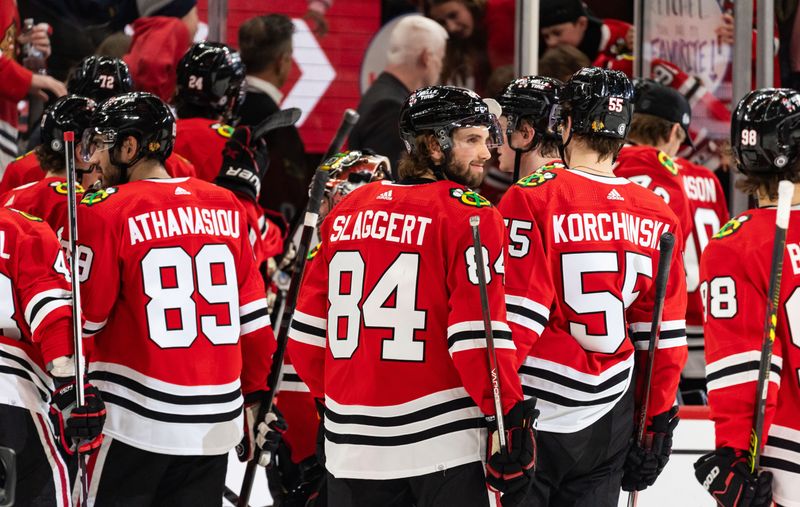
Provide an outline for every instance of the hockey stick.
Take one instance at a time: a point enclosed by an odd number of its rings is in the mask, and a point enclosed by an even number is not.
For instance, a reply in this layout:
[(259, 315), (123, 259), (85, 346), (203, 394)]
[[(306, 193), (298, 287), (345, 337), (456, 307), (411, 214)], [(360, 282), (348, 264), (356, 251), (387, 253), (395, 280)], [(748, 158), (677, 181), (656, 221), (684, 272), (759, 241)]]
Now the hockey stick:
[[(300, 243), (298, 247), (296, 264), (286, 299), (286, 315), (278, 332), (276, 352), (273, 356), (272, 366), (268, 380), (268, 391), (261, 403), (256, 421), (262, 421), (271, 408), (280, 382), (289, 329), (297, 300), (306, 260), (313, 232), (316, 225), (321, 202), (326, 184), (330, 176), (328, 162), (341, 148), (358, 119), (358, 113), (351, 109), (346, 109), (342, 121), (325, 155), (312, 180), (310, 193), (304, 219)], [(247, 507), (257, 467), (261, 454), (261, 449), (257, 447), (254, 450), (254, 457), (247, 465), (237, 505), (239, 507)]]
[[(69, 131), (63, 133), (64, 139), (65, 161), (67, 177), (67, 187), (70, 269), (72, 280), (71, 300), (73, 312), (72, 326), (74, 347), (74, 354), (76, 406), (85, 405), (84, 378), (84, 370), (81, 317), (80, 282), (78, 260), (79, 254), (77, 246), (78, 237), (77, 216), (77, 194), (76, 190), (77, 178), (77, 173), (74, 156), (75, 152), (74, 132)], [(88, 499), (88, 489), (85, 457), (78, 452), (79, 473), (81, 488), (81, 506), (86, 506)]]
[(503, 453), (508, 452), (504, 425), (499, 376), (489, 305), (487, 284), (484, 266), (484, 261), (479, 229), (480, 219), (478, 215), (470, 216), (469, 222), (472, 232), (473, 246), (479, 285), (483, 321), (486, 338), (488, 360), (495, 410), (495, 415), (500, 446)]
[(276, 129), (290, 126), (295, 124), (302, 114), (299, 108), (294, 107), (275, 112), (269, 116), (259, 124), (253, 128), (252, 139), (256, 140), (271, 131)]
[[(648, 356), (645, 368), (643, 400), (637, 428), (636, 445), (642, 447), (646, 430), (647, 410), (649, 403), (651, 383), (656, 351), (658, 346), (659, 336), (667, 285), (675, 239), (673, 233), (667, 232), (660, 236), (660, 251), (655, 282), (655, 296), (648, 348)], [(629, 492), (628, 503), (629, 507), (635, 506), (637, 502), (638, 491)]]
[(779, 182), (775, 234), (774, 238), (770, 273), (768, 299), (767, 304), (756, 392), (756, 400), (754, 412), (753, 426), (751, 430), (749, 455), (748, 460), (751, 473), (757, 476), (760, 457), (768, 384), (772, 359), (772, 348), (775, 338), (785, 244), (792, 200), (794, 192), (794, 184), (786, 180)]

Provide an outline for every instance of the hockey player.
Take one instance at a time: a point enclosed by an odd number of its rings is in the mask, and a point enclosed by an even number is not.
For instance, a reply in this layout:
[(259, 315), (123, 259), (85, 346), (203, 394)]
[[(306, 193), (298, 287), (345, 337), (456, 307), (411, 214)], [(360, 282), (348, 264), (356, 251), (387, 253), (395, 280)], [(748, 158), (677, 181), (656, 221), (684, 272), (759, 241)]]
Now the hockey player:
[[(468, 188), (480, 182), (491, 143), (501, 142), (499, 127), (486, 102), (469, 90), (446, 86), (424, 87), (411, 94), (400, 111), (400, 132), (409, 153), (399, 165), (400, 183), (374, 182), (355, 190), (332, 210), (321, 226), (322, 241), (306, 274), (290, 332), (289, 352), (297, 372), (317, 399), (324, 400), (324, 445), (329, 505), (489, 505), (485, 482), (507, 493), (508, 505), (516, 504), (511, 497), (525, 490), (533, 470), (535, 401), (523, 402), (515, 365), (515, 353), (505, 316), (502, 284), (505, 240), (502, 218), (486, 200)], [(510, 448), (507, 453), (487, 444), (484, 417), (495, 415), (476, 270), (485, 268), (505, 427)], [(479, 215), (485, 266), (476, 266), (468, 218)], [(486, 475), (480, 460), (488, 457)]]
[(79, 209), (82, 290), (85, 312), (84, 337), (93, 340), (88, 375), (102, 392), (109, 409), (104, 443), (90, 469), (89, 506), (126, 505), (133, 501), (148, 505), (219, 505), (225, 479), (227, 454), (242, 438), (243, 460), (250, 456), (257, 403), (264, 391), (275, 342), (269, 323), (263, 284), (254, 264), (243, 209), (232, 192), (193, 178), (170, 178), (163, 165), (174, 144), (174, 118), (164, 102), (148, 93), (130, 93), (111, 98), (99, 106), (83, 139), (92, 164), (100, 166), (105, 189), (85, 196)]
[(513, 181), (530, 174), (543, 166), (560, 163), (559, 147), (561, 143), (560, 134), (555, 130), (558, 122), (558, 107), (560, 92), (563, 83), (553, 78), (534, 76), (524, 76), (510, 82), (497, 99), (503, 109), (500, 124), (505, 134), (505, 143), (498, 148), (498, 162), (500, 171), (514, 174)]
[[(694, 467), (697, 478), (722, 507), (766, 507), (775, 504), (786, 507), (800, 505), (800, 451), (800, 422), (797, 416), (800, 399), (798, 371), (800, 367), (800, 170), (800, 155), (796, 141), (800, 133), (800, 92), (788, 89), (760, 89), (749, 93), (738, 104), (733, 114), (731, 137), (739, 171), (745, 176), (739, 187), (758, 200), (758, 208), (746, 211), (725, 224), (709, 243), (701, 258), (700, 278), (706, 319), (705, 334), (708, 392), (711, 416), (715, 424), (716, 450), (700, 458)], [(796, 184), (786, 241), (779, 301), (777, 307), (777, 326), (772, 351), (763, 434), (758, 436), (759, 443), (766, 441), (757, 474), (751, 474), (747, 461), (756, 395), (756, 387), (764, 328), (772, 250), (778, 182), (786, 178)]]
[(195, 165), (198, 178), (212, 182), (216, 177), (222, 162), (222, 152), (233, 131), (231, 126), (237, 115), (237, 111), (243, 100), (245, 70), (238, 53), (225, 44), (210, 42), (201, 42), (193, 45), (178, 63), (176, 95), (174, 100), (178, 119), (175, 152), (183, 156)]
[(688, 200), (692, 222), (692, 228), (687, 240), (684, 258), (684, 263), (687, 279), (687, 338), (689, 355), (682, 374), (681, 385), (681, 393), (684, 404), (706, 404), (707, 400), (705, 392), (705, 365), (703, 331), (703, 305), (700, 290), (700, 258), (710, 239), (730, 218), (724, 191), (715, 173), (706, 168), (682, 158), (675, 158)]
[[(65, 242), (68, 238), (67, 211), (67, 189), (63, 133), (70, 130), (79, 138), (87, 127), (96, 105), (94, 101), (85, 97), (69, 95), (59, 99), (45, 111), (41, 123), (41, 135), (44, 141), (34, 150), (45, 178), (18, 187), (0, 196), (0, 205), (20, 210), (41, 218), (54, 230), (60, 241)], [(79, 194), (83, 193), (83, 187), (92, 186), (99, 176), (92, 170), (88, 162), (82, 160), (78, 145), (75, 156), (76, 168), (79, 178), (77, 189)]]
[[(647, 428), (657, 445), (646, 451), (630, 444), (634, 430), (634, 407), (635, 361), (646, 358), (660, 234), (669, 230), (678, 236), (676, 250), (680, 251), (680, 226), (673, 212), (654, 194), (613, 173), (613, 161), (622, 144), (631, 119), (633, 89), (623, 73), (595, 68), (581, 69), (565, 84), (561, 101), (563, 120), (562, 136), (567, 167), (542, 170), (520, 180), (508, 190), (500, 205), (510, 236), (509, 259), (506, 269), (506, 305), (519, 359), (524, 394), (539, 397), (538, 467), (525, 506), (616, 506), (621, 483), (641, 489), (653, 483), (669, 456), (672, 430), (677, 420), (672, 410), (680, 372), (687, 355), (684, 326), (685, 283), (680, 254), (673, 257), (647, 415)], [(623, 468), (627, 455), (639, 459), (641, 468)]]
[(100, 445), (105, 409), (95, 387), (86, 385), (86, 405), (75, 409), (74, 372), (69, 273), (58, 241), (50, 228), (40, 219), (19, 211), (0, 208), (0, 308), (3, 312), (0, 318), (0, 446), (11, 447), (17, 455), (16, 506), (72, 506), (67, 468), (58, 449), (59, 440), (67, 454), (74, 454), (76, 449), (73, 443), (75, 436), (83, 439), (78, 452), (90, 453)]
[(100, 103), (114, 96), (133, 91), (133, 82), (127, 64), (121, 59), (103, 56), (90, 55), (84, 58), (76, 67), (68, 79), (67, 88), (70, 94), (87, 96)]

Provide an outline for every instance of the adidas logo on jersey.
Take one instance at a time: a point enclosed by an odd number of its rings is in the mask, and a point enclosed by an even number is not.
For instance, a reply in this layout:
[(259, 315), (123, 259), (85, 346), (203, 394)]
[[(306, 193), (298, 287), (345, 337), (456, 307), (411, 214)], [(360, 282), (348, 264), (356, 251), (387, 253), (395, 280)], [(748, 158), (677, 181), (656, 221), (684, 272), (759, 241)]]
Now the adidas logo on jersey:
[(376, 196), (376, 199), (383, 200), (391, 200), (393, 199), (392, 194), (392, 190), (388, 190)]
[(614, 200), (623, 201), (625, 200), (623, 196), (615, 189), (612, 189), (607, 195), (607, 199), (610, 200)]
[(175, 189), (174, 195), (191, 195), (191, 192), (179, 186)]

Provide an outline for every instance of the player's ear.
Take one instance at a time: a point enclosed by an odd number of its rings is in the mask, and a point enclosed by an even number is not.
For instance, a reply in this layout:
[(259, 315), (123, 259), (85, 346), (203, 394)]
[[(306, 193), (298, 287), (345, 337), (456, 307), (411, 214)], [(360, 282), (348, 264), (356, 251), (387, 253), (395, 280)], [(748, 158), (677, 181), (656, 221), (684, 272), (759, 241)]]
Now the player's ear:
[(137, 152), (139, 147), (138, 144), (138, 140), (133, 136), (127, 136), (124, 140), (121, 147), (121, 153), (122, 161), (126, 162), (133, 159)]
[(434, 162), (439, 163), (444, 159), (444, 153), (434, 135), (425, 135), (425, 141), (426, 147), (431, 158)]
[(588, 24), (588, 18), (585, 16), (580, 16), (575, 22), (576, 27), (583, 31), (587, 28)]
[(535, 132), (534, 128), (529, 123), (525, 121), (526, 122), (521, 122), (521, 125), (519, 129), (522, 134), (523, 146), (527, 148), (533, 141), (534, 136)]

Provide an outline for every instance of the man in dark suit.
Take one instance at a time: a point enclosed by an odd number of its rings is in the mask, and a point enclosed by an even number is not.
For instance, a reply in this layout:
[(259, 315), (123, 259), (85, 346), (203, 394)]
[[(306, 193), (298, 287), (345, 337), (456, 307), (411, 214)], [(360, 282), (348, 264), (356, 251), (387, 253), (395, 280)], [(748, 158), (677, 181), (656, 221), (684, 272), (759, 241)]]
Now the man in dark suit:
[(398, 118), (401, 107), (410, 93), (420, 87), (438, 84), (448, 35), (445, 29), (433, 20), (420, 15), (409, 15), (400, 20), (391, 33), (386, 67), (362, 97), (358, 107), (360, 118), (350, 135), (348, 144), (351, 149), (369, 149), (390, 159), (395, 177), (400, 157), (405, 150), (399, 134)]
[[(280, 88), (285, 84), (292, 66), (292, 36), (294, 29), (291, 19), (282, 14), (269, 14), (248, 19), (239, 27), (238, 40), (241, 58), (246, 68), (246, 94), (240, 113), (242, 125), (257, 125), (267, 117), (280, 109), (279, 105), (283, 98)], [(263, 180), (259, 203), (265, 208), (280, 212), (291, 223), (305, 207), (308, 197), (308, 188), (314, 169), (307, 164), (304, 144), (296, 127), (290, 126), (271, 131), (265, 136), (270, 156), (269, 168)]]

